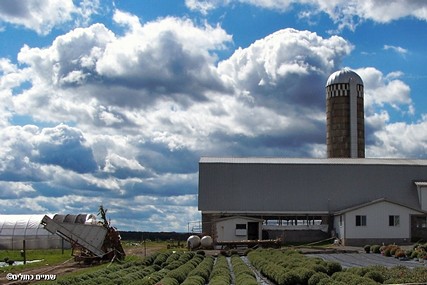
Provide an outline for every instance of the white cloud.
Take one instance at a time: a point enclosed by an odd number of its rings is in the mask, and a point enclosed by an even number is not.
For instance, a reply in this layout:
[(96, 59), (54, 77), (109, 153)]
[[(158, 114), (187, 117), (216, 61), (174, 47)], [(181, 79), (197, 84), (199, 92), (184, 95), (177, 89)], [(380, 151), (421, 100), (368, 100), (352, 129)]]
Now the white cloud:
[(377, 107), (382, 107), (386, 105), (390, 106), (397, 110), (404, 112), (412, 113), (414, 112), (414, 108), (412, 100), (410, 96), (410, 87), (399, 78), (404, 74), (401, 71), (393, 72), (384, 76), (382, 72), (372, 67), (357, 69), (356, 71), (362, 78), (364, 82), (365, 92), (365, 112), (369, 114)]
[(398, 46), (388, 45), (384, 45), (383, 49), (386, 50), (391, 50), (403, 56), (405, 56), (408, 52), (408, 50), (404, 48)]
[[(282, 108), (284, 104), (296, 104), (297, 108), (310, 107), (309, 105), (320, 106), (323, 100), (322, 96), (317, 95), (316, 92), (323, 93), (322, 87), (327, 76), (338, 67), (342, 58), (351, 52), (352, 46), (342, 38), (335, 36), (325, 39), (310, 31), (299, 31), (292, 29), (284, 29), (270, 35), (263, 39), (257, 41), (246, 49), (239, 49), (228, 59), (219, 63), (219, 71), (238, 87), (237, 88), (253, 101), (256, 106), (269, 106), (269, 108)], [(319, 86), (318, 90), (314, 91), (312, 86)]]
[(327, 14), (337, 24), (340, 29), (346, 27), (353, 30), (361, 20), (370, 20), (381, 23), (387, 23), (405, 17), (412, 17), (426, 21), (427, 19), (427, 2), (423, 1), (407, 1), (393, 0), (389, 1), (377, 0), (368, 0), (364, 1), (356, 0), (337, 0), (333, 1), (315, 0), (280, 0), (276, 1), (272, 0), (221, 0), (205, 0), (201, 1), (195, 0), (186, 0), (187, 7), (193, 10), (198, 10), (205, 14), (212, 10), (221, 6), (230, 5), (234, 3), (242, 3), (252, 5), (263, 8), (281, 11), (288, 11), (299, 4), (302, 7), (301, 16), (303, 18), (311, 17), (313, 14), (323, 12)]
[[(96, 212), (100, 203), (112, 210), (119, 227), (124, 229), (165, 230), (184, 230), (189, 221), (198, 220), (197, 201), (198, 159), (203, 155), (325, 157), (325, 82), (330, 73), (341, 67), (341, 60), (350, 54), (354, 47), (344, 38), (336, 36), (325, 38), (311, 32), (285, 29), (258, 40), (246, 48), (238, 48), (230, 58), (218, 62), (216, 53), (228, 48), (233, 38), (220, 26), (198, 25), (187, 19), (167, 18), (145, 23), (129, 13), (116, 11), (113, 21), (122, 26), (123, 34), (116, 34), (101, 24), (75, 29), (56, 38), (51, 45), (42, 48), (25, 46), (20, 51), (17, 65), (0, 58), (0, 85), (1, 107), (7, 114), (0, 126), (0, 186), (15, 190), (21, 200), (0, 198), (5, 210), (20, 209), (24, 212)], [(393, 143), (394, 132), (403, 130), (405, 126), (390, 128), (388, 106), (404, 111), (413, 105), (409, 87), (402, 79), (403, 73), (398, 71), (385, 74), (374, 68), (357, 69), (365, 82), (368, 127), (371, 141), (369, 152), (384, 144), (384, 149), (396, 149), (396, 154), (405, 143)], [(27, 117), (49, 126), (11, 126), (13, 115)], [(411, 136), (421, 142), (425, 139), (415, 133), (423, 129), (420, 121)], [(412, 155), (423, 148), (420, 144), (411, 148)], [(138, 225), (131, 221), (136, 217), (146, 222)]]
[[(99, 0), (84, 0), (80, 1), (66, 0), (23, 0), (19, 1), (9, 0), (0, 1), (0, 21), (2, 21), (17, 25), (24, 26), (25, 28), (33, 30), (40, 34), (46, 35), (55, 27), (74, 20), (78, 25), (87, 24), (88, 21), (92, 14), (96, 13), (99, 7)], [(77, 5), (73, 3), (77, 1)]]
[(213, 51), (223, 49), (232, 38), (220, 26), (214, 27), (207, 25), (198, 27), (189, 20), (173, 18), (167, 18), (141, 25), (134, 16), (117, 11), (115, 19), (122, 24), (126, 23), (128, 28), (124, 36), (117, 36), (100, 24), (96, 24), (86, 28), (79, 28), (56, 38), (49, 48), (32, 48), (25, 46), (17, 56), (20, 63), (28, 66), (31, 71), (32, 88), (26, 90), (14, 98), (15, 108), (20, 113), (31, 112), (33, 117), (44, 121), (46, 117), (54, 121), (96, 121), (100, 124), (115, 126), (128, 123), (124, 111), (110, 106), (146, 108), (155, 101), (169, 98), (187, 106), (193, 101), (207, 100), (205, 94), (207, 90), (223, 90), (227, 88), (217, 73), (215, 65), (217, 59)]
[(186, 5), (189, 9), (199, 11), (203, 14), (207, 14), (209, 11), (214, 9), (220, 6), (222, 6), (232, 2), (233, 1), (227, 0), (185, 0)]
[(403, 122), (390, 123), (386, 125), (381, 129), (377, 130), (374, 134), (376, 143), (368, 147), (367, 154), (373, 157), (384, 157), (415, 158), (425, 158), (425, 154), (427, 151), (427, 121), (425, 117), (421, 122), (407, 124)]
[(36, 193), (36, 191), (31, 184), (32, 183), (24, 182), (8, 182), (0, 181), (0, 189), (3, 189), (0, 193), (0, 199), (16, 199), (21, 197), (30, 196)]

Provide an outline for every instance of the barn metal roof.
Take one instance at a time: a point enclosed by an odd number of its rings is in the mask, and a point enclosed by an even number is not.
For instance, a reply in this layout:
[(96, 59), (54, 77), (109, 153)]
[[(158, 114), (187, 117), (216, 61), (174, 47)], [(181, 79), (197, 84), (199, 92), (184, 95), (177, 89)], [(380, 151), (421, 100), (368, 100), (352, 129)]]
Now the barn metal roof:
[(408, 159), (372, 158), (295, 158), (273, 157), (201, 157), (200, 163), (223, 163), (246, 164), (327, 164), (331, 165), (338, 164), (361, 165), (414, 165), (427, 166), (427, 160)]

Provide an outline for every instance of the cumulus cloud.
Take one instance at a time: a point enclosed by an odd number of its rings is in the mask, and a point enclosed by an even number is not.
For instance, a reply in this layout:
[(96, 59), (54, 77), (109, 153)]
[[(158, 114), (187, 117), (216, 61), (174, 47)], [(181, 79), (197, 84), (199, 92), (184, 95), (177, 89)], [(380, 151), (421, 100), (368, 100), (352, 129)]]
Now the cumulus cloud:
[[(237, 49), (230, 57), (220, 61), (216, 54), (231, 47), (232, 37), (221, 27), (202, 23), (197, 24), (188, 19), (168, 17), (145, 23), (130, 13), (115, 11), (114, 23), (122, 28), (119, 34), (101, 24), (76, 29), (55, 38), (50, 45), (43, 47), (24, 46), (19, 52), (17, 65), (6, 59), (0, 59), (0, 110), (4, 111), (1, 116), (0, 187), (15, 190), (15, 197), (0, 196), (4, 212), (19, 208), (23, 212), (96, 212), (99, 205), (104, 204), (114, 216), (120, 229), (175, 230), (186, 230), (187, 222), (198, 220), (197, 203), (198, 161), (201, 155), (226, 156), (256, 156), (325, 157), (325, 83), (330, 73), (340, 68), (342, 60), (351, 53), (354, 46), (342, 37), (334, 36), (325, 38), (313, 32), (284, 29), (258, 40), (247, 47)], [(374, 68), (362, 68), (357, 70), (365, 82), (368, 127), (371, 141), (369, 150), (374, 151), (382, 144), (398, 149), (404, 143), (393, 145), (390, 139), (398, 128), (390, 128), (388, 107), (407, 113), (413, 106), (408, 85), (401, 80), (403, 73), (398, 71), (386, 74)], [(29, 118), (40, 125), (13, 126), (12, 120), (18, 117)], [(141, 225), (130, 221), (134, 216), (144, 221)], [(418, 146), (413, 151), (423, 149)]]
[[(100, 24), (75, 29), (56, 38), (51, 45), (43, 48), (24, 46), (18, 55), (19, 67), (6, 60), (2, 61), (3, 74), (21, 77), (18, 81), (3, 79), (2, 92), (7, 95), (12, 116), (26, 116), (53, 126), (49, 127), (5, 125), (0, 135), (4, 146), (0, 155), (1, 179), (7, 183), (28, 181), (35, 191), (21, 191), (19, 195), (24, 199), (31, 196), (31, 207), (42, 212), (47, 209), (88, 210), (101, 203), (112, 205), (123, 220), (129, 208), (126, 201), (135, 201), (133, 213), (146, 216), (149, 222), (159, 219), (159, 229), (167, 217), (176, 228), (186, 222), (172, 213), (181, 213), (186, 219), (197, 220), (197, 162), (201, 155), (265, 155), (307, 156), (324, 154), (324, 83), (329, 73), (337, 69), (342, 59), (352, 51), (352, 45), (338, 36), (323, 38), (312, 32), (286, 29), (259, 40), (248, 47), (237, 49), (231, 57), (219, 62), (215, 53), (229, 47), (232, 38), (220, 26), (198, 25), (187, 19), (165, 18), (143, 24), (133, 15), (118, 10), (113, 18), (123, 29), (123, 34), (117, 34)], [(13, 201), (7, 201), (8, 208), (16, 206)], [(98, 197), (86, 201), (80, 197)], [(160, 213), (158, 205), (164, 205)]]
[(385, 75), (380, 71), (372, 67), (365, 68), (357, 69), (356, 72), (363, 78), (365, 89), (365, 109), (368, 114), (373, 111), (377, 107), (390, 106), (395, 109), (403, 112), (412, 113), (414, 112), (414, 106), (410, 94), (410, 87), (399, 78), (404, 74), (401, 72), (395, 72)]
[(97, 166), (94, 160), (91, 150), (85, 144), (85, 140), (82, 134), (79, 130), (63, 125), (59, 125), (54, 128), (47, 128), (41, 129), (35, 126), (28, 125), (23, 127), (15, 126), (10, 126), (3, 129), (0, 136), (4, 146), (1, 151), (0, 161), (1, 177), (4, 180), (10, 180), (14, 181), (27, 180), (37, 181), (45, 179), (50, 176), (43, 169), (42, 165), (53, 165), (80, 173), (91, 172), (96, 171)]
[(55, 27), (74, 20), (79, 25), (86, 24), (93, 13), (96, 13), (99, 7), (99, 0), (85, 0), (78, 1), (68, 0), (64, 0), (60, 1), (56, 0), (25, 0), (19, 1), (9, 0), (5, 0), (0, 2), (0, 21), (10, 23), (15, 25), (24, 26), (25, 28), (33, 30), (40, 34), (45, 35), (49, 33)]
[[(228, 59), (220, 63), (218, 68), (239, 91), (239, 101), (238, 106), (232, 108), (240, 112), (234, 114), (241, 127), (236, 129), (240, 134), (254, 139), (247, 140), (247, 145), (239, 146), (259, 150), (269, 144), (268, 149), (277, 151), (283, 155), (283, 148), (286, 149), (286, 156), (300, 156), (305, 144), (312, 144), (321, 143), (324, 138), (323, 126), (325, 121), (324, 114), (324, 84), (329, 74), (339, 66), (342, 58), (351, 52), (352, 45), (340, 37), (334, 36), (326, 39), (308, 31), (299, 31), (292, 29), (284, 29), (257, 41), (245, 49), (239, 49)], [(302, 156), (307, 155), (313, 151), (308, 145)], [(300, 150), (294, 152), (294, 148)], [(281, 153), (279, 144), (282, 148)]]
[(367, 154), (377, 157), (424, 158), (427, 151), (427, 117), (423, 116), (422, 120), (418, 122), (409, 124), (402, 122), (390, 123), (385, 125), (374, 133), (375, 139), (375, 143), (368, 147)]
[[(17, 112), (40, 111), (32, 116), (40, 119), (48, 117), (61, 121), (92, 121), (96, 120), (99, 124), (112, 125), (121, 125), (129, 122), (129, 118), (114, 106), (122, 107), (145, 108), (158, 100), (173, 100), (183, 105), (187, 105), (194, 101), (207, 100), (205, 93), (208, 90), (224, 91), (228, 88), (222, 81), (214, 65), (216, 57), (213, 51), (223, 49), (232, 38), (220, 26), (212, 27), (206, 24), (202, 27), (195, 26), (189, 19), (167, 18), (141, 25), (132, 15), (117, 11), (115, 19), (120, 24), (126, 24), (127, 28), (124, 36), (116, 35), (101, 24), (96, 24), (86, 28), (79, 28), (59, 37), (48, 48), (31, 48), (24, 45), (18, 56), (18, 60), (33, 71), (31, 75), (32, 87), (15, 98)], [(45, 111), (51, 114), (46, 116)]]
[(341, 29), (345, 27), (354, 29), (360, 21), (366, 20), (370, 20), (381, 23), (387, 23), (405, 17), (413, 17), (422, 20), (427, 20), (427, 3), (423, 1), (406, 1), (394, 0), (390, 1), (376, 0), (361, 1), (357, 0), (340, 0), (334, 1), (312, 0), (305, 0), (301, 1), (295, 0), (280, 0), (278, 1), (266, 0), (186, 0), (186, 4), (188, 8), (199, 11), (205, 14), (212, 10), (221, 6), (230, 5), (234, 3), (242, 3), (268, 9), (280, 11), (287, 11), (299, 5), (302, 9), (299, 15), (303, 18), (309, 18), (314, 14), (322, 12), (327, 14), (338, 26)]
[(0, 181), (0, 187), (2, 190), (0, 193), (0, 199), (10, 200), (11, 199), (15, 199), (23, 197), (27, 197), (35, 194), (37, 192), (36, 191), (31, 184), (32, 183), (24, 182), (8, 182)]
[(415, 107), (410, 95), (411, 90), (409, 86), (400, 79), (404, 74), (399, 71), (392, 72), (388, 74), (384, 74), (380, 71), (372, 67), (367, 67), (355, 70), (362, 78), (364, 82), (365, 92), (365, 139), (367, 144), (366, 157), (388, 157), (425, 158), (425, 154), (427, 143), (427, 139), (424, 133), (426, 126), (426, 118), (424, 115), (418, 122), (410, 123), (391, 121), (390, 111), (399, 111), (404, 116), (413, 116), (415, 112)]
[[(293, 103), (318, 105), (323, 99), (315, 93), (312, 86), (321, 86), (327, 76), (338, 67), (342, 58), (351, 52), (353, 46), (341, 37), (335, 36), (325, 39), (312, 32), (289, 29), (284, 29), (270, 35), (264, 39), (257, 41), (246, 49), (239, 49), (227, 60), (220, 63), (219, 68), (220, 72), (228, 76), (238, 87), (244, 93), (256, 101), (256, 104), (282, 107), (276, 103), (282, 99), (286, 104)], [(273, 105), (268, 103), (270, 98), (275, 101)]]

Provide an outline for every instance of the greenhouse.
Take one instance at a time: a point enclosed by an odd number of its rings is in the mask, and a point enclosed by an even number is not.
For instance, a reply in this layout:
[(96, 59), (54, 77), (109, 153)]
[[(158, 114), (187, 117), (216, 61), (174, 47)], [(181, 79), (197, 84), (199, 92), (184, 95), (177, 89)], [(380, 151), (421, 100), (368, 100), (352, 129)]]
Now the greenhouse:
[[(42, 219), (45, 215), (0, 215), (0, 250), (5, 249), (9, 249), (14, 250), (19, 249), (23, 249), (24, 239), (26, 249), (49, 249), (70, 248), (70, 244), (62, 239), (61, 237), (55, 234), (52, 234), (45, 230), (41, 224)], [(67, 215), (62, 215), (57, 214), (53, 215), (46, 215), (54, 220), (59, 222), (63, 222), (87, 224), (92, 224), (96, 223), (96, 216), (91, 214)]]

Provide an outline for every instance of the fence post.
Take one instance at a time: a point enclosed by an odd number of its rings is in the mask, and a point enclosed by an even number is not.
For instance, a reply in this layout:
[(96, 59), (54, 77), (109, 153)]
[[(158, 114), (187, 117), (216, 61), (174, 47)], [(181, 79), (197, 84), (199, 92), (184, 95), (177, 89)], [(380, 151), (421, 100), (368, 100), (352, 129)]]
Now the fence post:
[(23, 260), (25, 266), (26, 262), (26, 241), (24, 238), (23, 243), (23, 245), (22, 256), (24, 260), (24, 262)]

